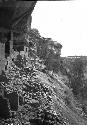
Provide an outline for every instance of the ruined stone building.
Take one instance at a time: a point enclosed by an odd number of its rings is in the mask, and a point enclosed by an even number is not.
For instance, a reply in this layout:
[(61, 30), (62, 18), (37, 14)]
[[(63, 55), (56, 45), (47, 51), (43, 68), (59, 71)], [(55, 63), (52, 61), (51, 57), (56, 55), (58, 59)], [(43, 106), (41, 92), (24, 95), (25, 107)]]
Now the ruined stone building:
[(0, 75), (3, 69), (4, 70), (5, 70), (5, 66), (7, 62), (7, 58), (8, 59), (10, 55), (11, 57), (13, 53), (17, 51), (19, 52), (20, 51), (27, 51), (26, 47), (24, 47), (24, 42), (23, 40), (24, 34), (26, 31), (31, 29), (31, 23), (32, 19), (31, 14), (33, 10), (36, 3), (36, 1), (23, 1), (11, 0), (7, 0), (5, 1), (1, 1), (0, 6)]

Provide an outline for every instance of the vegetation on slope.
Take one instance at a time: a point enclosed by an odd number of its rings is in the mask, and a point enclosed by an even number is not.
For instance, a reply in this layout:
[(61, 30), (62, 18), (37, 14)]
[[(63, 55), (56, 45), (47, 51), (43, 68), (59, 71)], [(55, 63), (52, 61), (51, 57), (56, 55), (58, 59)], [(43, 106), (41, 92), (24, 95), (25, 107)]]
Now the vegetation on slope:
[[(9, 123), (13, 123), (14, 125), (18, 124), (23, 125), (86, 125), (87, 123), (86, 119), (83, 118), (83, 113), (82, 109), (79, 104), (75, 99), (71, 89), (66, 85), (65, 84), (63, 80), (64, 79), (63, 75), (58, 75), (60, 64), (61, 63), (57, 63), (56, 67), (54, 68), (55, 64), (59, 59), (60, 61), (60, 54), (56, 53), (55, 55), (56, 50), (52, 48), (54, 47), (52, 46), (49, 51), (48, 46), (50, 41), (51, 40), (42, 38), (35, 30), (33, 31), (26, 34), (26, 46), (29, 46), (29, 57), (27, 58), (24, 56), (23, 58), (19, 53), (17, 56), (15, 60), (10, 61), (10, 65), (7, 69), (6, 72), (1, 75), (2, 79), (3, 78), (0, 82), (0, 86), (2, 86), (0, 90), (2, 97), (2, 99), (8, 99), (9, 105), (9, 109), (11, 113), (9, 118), (6, 119), (3, 117), (0, 118), (1, 125), (5, 125)], [(18, 108), (12, 114), (12, 106), (14, 107), (14, 103), (9, 101), (11, 99), (7, 96), (10, 94), (16, 92), (19, 97), (18, 104)], [(51, 60), (51, 55), (54, 59), (55, 60)], [(48, 57), (50, 57), (50, 58), (47, 64)], [(3, 95), (3, 89), (4, 91), (4, 98)], [(53, 41), (53, 46), (55, 44)], [(34, 32), (35, 31), (35, 35), (34, 37)], [(15, 101), (17, 100), (14, 97)], [(44, 46), (46, 46), (45, 48), (44, 50)], [(50, 72), (53, 71), (53, 73)], [(51, 42), (52, 44), (52, 39)], [(49, 53), (52, 52), (51, 54)]]

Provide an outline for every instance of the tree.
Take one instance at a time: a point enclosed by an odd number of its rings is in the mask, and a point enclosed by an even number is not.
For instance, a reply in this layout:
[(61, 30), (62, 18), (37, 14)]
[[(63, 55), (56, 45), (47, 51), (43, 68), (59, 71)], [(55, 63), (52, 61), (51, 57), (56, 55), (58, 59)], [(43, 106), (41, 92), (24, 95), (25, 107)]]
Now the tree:
[[(37, 29), (33, 29), (29, 31), (26, 36), (27, 36), (26, 38), (28, 42), (29, 51), (29, 55), (30, 53), (34, 58), (34, 55), (36, 55), (42, 60), (44, 60), (44, 64), (45, 64), (48, 70), (53, 70), (54, 72), (58, 72), (60, 64), (60, 50), (62, 46), (62, 45), (54, 41), (50, 38), (47, 38), (41, 37), (39, 31)], [(29, 43), (33, 44), (32, 45), (32, 47), (31, 46)], [(30, 48), (34, 48), (32, 49)]]
[(83, 63), (81, 59), (80, 58), (76, 58), (74, 62), (73, 62), (71, 66), (70, 72), (71, 76), (70, 74), (71, 79), (70, 77), (71, 85), (70, 85), (72, 89), (73, 87), (73, 91), (75, 95), (79, 94), (80, 91), (83, 86), (83, 79), (84, 75), (83, 70)]

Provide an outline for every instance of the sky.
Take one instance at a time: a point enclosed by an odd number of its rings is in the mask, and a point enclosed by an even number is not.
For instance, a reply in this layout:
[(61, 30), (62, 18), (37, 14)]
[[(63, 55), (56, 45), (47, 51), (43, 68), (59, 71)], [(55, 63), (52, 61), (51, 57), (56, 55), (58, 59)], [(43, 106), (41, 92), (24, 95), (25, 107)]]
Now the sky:
[(35, 6), (34, 10), (32, 14), (32, 21), (31, 28), (34, 28), (38, 29), (42, 37), (48, 38), (52, 38), (55, 41), (62, 44), (61, 56), (79, 56), (84, 55), (82, 56), (87, 56), (87, 0), (75, 0), (71, 1), (38, 1)]

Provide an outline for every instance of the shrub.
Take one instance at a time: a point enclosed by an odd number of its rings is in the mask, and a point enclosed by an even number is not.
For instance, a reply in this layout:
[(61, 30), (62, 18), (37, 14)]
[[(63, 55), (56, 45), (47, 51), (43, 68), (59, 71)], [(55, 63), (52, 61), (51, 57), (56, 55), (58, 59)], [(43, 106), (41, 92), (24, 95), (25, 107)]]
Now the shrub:
[(83, 80), (84, 76), (83, 69), (83, 63), (81, 59), (80, 58), (76, 58), (72, 65), (71, 64), (70, 75), (71, 73), (70, 78), (71, 76), (70, 81), (70, 85), (73, 90), (73, 93), (76, 95), (80, 93), (80, 90), (83, 86)]

